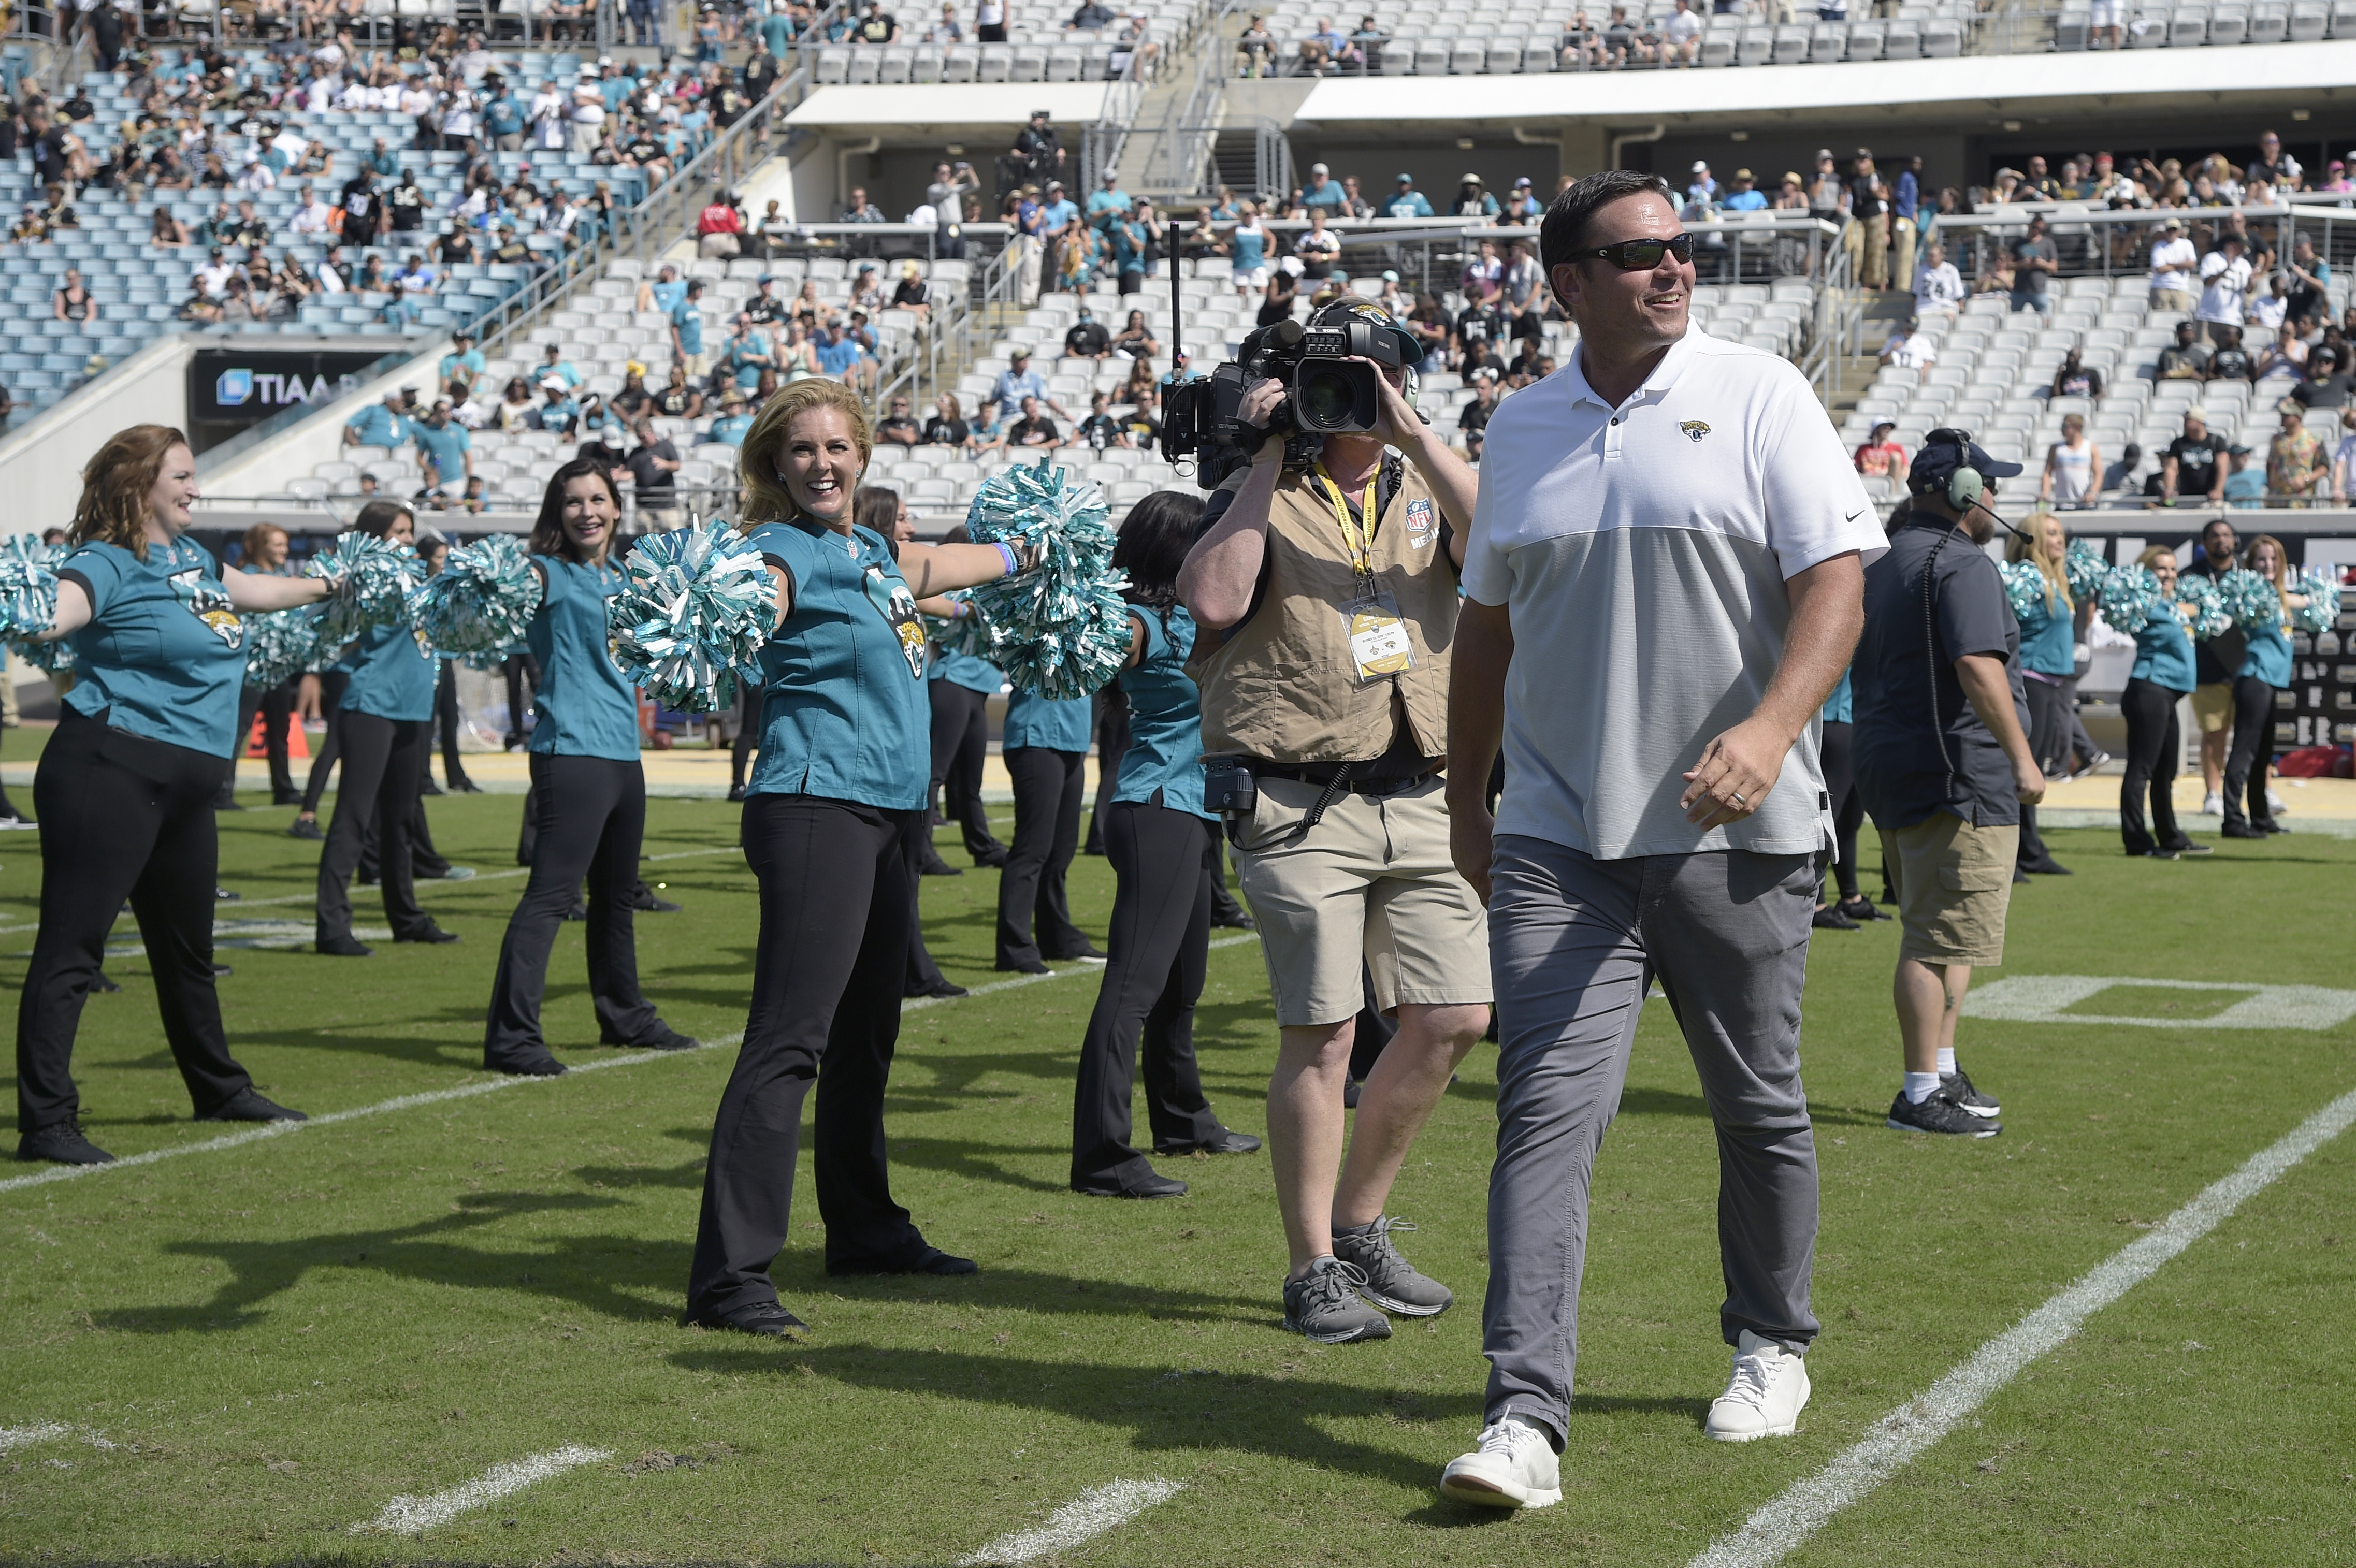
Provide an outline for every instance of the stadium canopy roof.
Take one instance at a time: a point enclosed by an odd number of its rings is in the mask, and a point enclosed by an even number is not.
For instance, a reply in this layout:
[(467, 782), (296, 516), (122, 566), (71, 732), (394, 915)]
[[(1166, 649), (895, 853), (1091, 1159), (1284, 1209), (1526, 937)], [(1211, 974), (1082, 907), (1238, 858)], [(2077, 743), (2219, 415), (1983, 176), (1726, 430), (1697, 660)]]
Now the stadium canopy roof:
[(2210, 113), (2235, 103), (2356, 102), (2356, 39), (2276, 45), (1964, 57), (1955, 59), (1664, 71), (1326, 79), (1314, 86), (1293, 117), (1295, 125), (1337, 128), (1351, 125), (1629, 125), (1779, 120), (1812, 124), (1990, 118), (2020, 113), (2151, 112), (2174, 105)]
[(935, 83), (895, 85), (831, 85), (820, 87), (787, 115), (787, 124), (815, 131), (844, 130), (867, 134), (894, 133), (924, 141), (942, 133), (973, 129), (1011, 130), (1023, 124), (1036, 109), (1046, 109), (1069, 140), (1101, 116), (1110, 83)]

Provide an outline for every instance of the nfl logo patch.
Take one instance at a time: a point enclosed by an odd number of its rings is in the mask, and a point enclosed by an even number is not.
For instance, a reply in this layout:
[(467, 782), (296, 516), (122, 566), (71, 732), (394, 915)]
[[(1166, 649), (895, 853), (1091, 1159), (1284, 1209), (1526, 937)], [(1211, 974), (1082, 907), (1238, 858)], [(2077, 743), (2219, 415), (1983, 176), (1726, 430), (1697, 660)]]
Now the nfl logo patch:
[(1428, 498), (1416, 498), (1409, 501), (1406, 514), (1406, 523), (1411, 548), (1418, 549), (1428, 548), (1435, 536), (1437, 517), (1433, 502)]

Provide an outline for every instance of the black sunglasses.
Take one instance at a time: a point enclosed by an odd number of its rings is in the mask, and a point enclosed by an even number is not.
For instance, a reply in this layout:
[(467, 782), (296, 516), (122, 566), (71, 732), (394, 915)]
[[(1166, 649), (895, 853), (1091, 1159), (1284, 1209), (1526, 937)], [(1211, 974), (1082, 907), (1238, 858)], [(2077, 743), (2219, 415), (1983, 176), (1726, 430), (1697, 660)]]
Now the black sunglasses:
[(1674, 238), (1634, 240), (1571, 253), (1566, 260), (1575, 261), (1590, 259), (1603, 259), (1622, 271), (1644, 271), (1658, 267), (1665, 253), (1673, 254), (1680, 263), (1692, 260), (1693, 238), (1689, 233), (1681, 233)]

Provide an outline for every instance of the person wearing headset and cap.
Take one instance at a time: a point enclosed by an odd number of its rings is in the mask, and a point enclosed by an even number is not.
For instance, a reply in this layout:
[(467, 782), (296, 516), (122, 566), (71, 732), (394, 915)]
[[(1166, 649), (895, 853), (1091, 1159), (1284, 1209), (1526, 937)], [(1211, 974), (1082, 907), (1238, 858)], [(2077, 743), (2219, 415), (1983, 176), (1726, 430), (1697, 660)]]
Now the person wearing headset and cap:
[(1909, 469), (1907, 506), (1892, 523), (1890, 551), (1866, 570), (1866, 624), (1852, 667), (1852, 752), (1856, 786), (1877, 827), (1903, 925), (1894, 992), (1905, 1058), (1902, 1084), (1886, 1120), (1893, 1129), (1986, 1137), (2000, 1133), (1997, 1101), (1975, 1088), (1954, 1054), (1957, 1014), (1975, 967), (2000, 963), (2023, 805), (2041, 799), (2046, 782), (2030, 749), (2019, 628), (1994, 562), (1982, 549), (2002, 520), (1991, 508), (1998, 481), (2019, 475), (2020, 464), (1997, 462), (1959, 430), (1939, 429), (1929, 433)]

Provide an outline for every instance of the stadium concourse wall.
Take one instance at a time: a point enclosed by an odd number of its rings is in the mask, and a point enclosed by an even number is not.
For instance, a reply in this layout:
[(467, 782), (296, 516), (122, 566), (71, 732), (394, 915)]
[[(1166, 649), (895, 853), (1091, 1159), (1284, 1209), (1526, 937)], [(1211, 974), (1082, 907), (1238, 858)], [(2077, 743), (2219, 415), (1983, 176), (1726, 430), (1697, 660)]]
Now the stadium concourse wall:
[(415, 387), (423, 401), (432, 401), (440, 360), (454, 349), (448, 336), (402, 344), (402, 357), (364, 376), (351, 390), (329, 402), (315, 405), (277, 429), (261, 430), (198, 456), (198, 475), (205, 497), (199, 507), (198, 528), (237, 529), (252, 521), (273, 521), (297, 531), (338, 531), (342, 525), (329, 510), (294, 499), (286, 491), (290, 481), (309, 477), (316, 464), (336, 461), (342, 451), (344, 425), (387, 394), (405, 387)]

